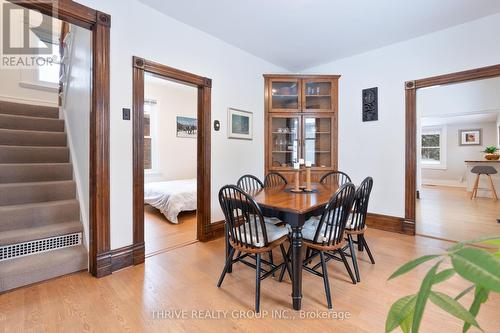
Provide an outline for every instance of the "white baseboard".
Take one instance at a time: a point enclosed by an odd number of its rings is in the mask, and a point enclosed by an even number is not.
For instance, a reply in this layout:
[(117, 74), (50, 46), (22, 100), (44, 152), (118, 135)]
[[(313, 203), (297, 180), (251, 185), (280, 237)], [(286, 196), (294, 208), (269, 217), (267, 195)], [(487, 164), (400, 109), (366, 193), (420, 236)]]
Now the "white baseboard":
[(436, 179), (422, 179), (421, 183), (424, 185), (444, 186), (466, 188), (467, 186), (466, 182), (460, 182), (456, 180)]
[(10, 96), (0, 95), (0, 100), (2, 101), (15, 103), (28, 104), (53, 107), (58, 107), (58, 101), (52, 102), (40, 100), (33, 99), (19, 98)]

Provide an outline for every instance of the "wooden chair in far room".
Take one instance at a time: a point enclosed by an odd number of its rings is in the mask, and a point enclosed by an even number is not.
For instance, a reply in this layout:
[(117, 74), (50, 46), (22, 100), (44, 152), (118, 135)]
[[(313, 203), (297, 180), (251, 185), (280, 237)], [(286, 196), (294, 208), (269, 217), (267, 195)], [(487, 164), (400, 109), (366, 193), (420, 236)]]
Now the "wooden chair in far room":
[(493, 200), (495, 201), (498, 200), (498, 199), (492, 178), (491, 177), (492, 174), (497, 174), (497, 170), (494, 167), (490, 166), (474, 166), (471, 170), (471, 172), (477, 175), (474, 184), (471, 195), (471, 199), (476, 198), (479, 184), (480, 176), (482, 175), (486, 175), (489, 179), (489, 190), (491, 191)]

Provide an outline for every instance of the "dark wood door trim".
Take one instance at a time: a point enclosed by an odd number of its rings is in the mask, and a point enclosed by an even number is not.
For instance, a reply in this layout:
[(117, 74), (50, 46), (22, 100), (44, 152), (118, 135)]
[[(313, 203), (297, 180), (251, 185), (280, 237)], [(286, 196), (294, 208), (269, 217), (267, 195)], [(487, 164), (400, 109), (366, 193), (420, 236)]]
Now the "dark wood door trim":
[(133, 220), (134, 264), (144, 263), (144, 152), (143, 131), (144, 103), (144, 76), (146, 72), (161, 76), (161, 77), (197, 87), (198, 91), (198, 107), (197, 116), (198, 120), (197, 161), (197, 240), (206, 241), (221, 234), (221, 223), (211, 224), (211, 204), (210, 200), (211, 192), (211, 168), (211, 89), (212, 83), (211, 79), (200, 76), (163, 65), (138, 57), (133, 57), (133, 192)]
[(92, 31), (93, 46), (92, 50), (93, 62), (91, 96), (92, 96), (90, 118), (90, 189), (89, 244), (89, 270), (92, 275), (99, 277), (111, 274), (110, 232), (109, 193), (109, 131), (110, 69), (110, 32), (111, 16), (70, 0), (8, 0), (11, 2), (29, 9), (37, 10), (45, 14), (82, 27)]
[(500, 64), (491, 66), (437, 76), (405, 82), (405, 100), (406, 118), (405, 122), (406, 132), (406, 143), (405, 160), (406, 164), (405, 177), (405, 218), (401, 223), (408, 225), (413, 224), (413, 235), (415, 228), (416, 206), (416, 171), (417, 166), (416, 162), (417, 146), (416, 138), (417, 128), (417, 121), (416, 116), (417, 112), (416, 99), (418, 89), (433, 86), (457, 83), (475, 80), (484, 79), (500, 76)]

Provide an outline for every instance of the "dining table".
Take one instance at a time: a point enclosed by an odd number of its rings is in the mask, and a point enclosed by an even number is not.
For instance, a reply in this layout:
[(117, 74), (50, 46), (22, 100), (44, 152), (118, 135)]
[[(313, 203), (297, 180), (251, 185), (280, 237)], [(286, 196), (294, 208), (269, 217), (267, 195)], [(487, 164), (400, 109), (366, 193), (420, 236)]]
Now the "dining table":
[(303, 243), (302, 236), (302, 228), (307, 220), (313, 216), (321, 215), (325, 207), (334, 193), (338, 190), (339, 186), (336, 184), (331, 184), (311, 183), (311, 192), (305, 192), (293, 193), (291, 185), (285, 185), (274, 187), (266, 187), (262, 189), (249, 192), (260, 207), (264, 216), (269, 217), (276, 217), (290, 226), (292, 231), (290, 239), (291, 253), (292, 297), (293, 307), (296, 311), (301, 309), (302, 291), (302, 265), (303, 261), (302, 250)]

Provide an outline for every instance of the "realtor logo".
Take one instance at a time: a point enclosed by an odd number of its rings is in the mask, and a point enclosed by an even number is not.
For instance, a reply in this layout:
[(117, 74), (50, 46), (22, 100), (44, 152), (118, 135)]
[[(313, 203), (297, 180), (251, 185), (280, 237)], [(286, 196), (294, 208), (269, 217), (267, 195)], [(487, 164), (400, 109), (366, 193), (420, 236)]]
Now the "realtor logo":
[[(19, 67), (29, 68), (51, 64), (58, 59), (53, 59), (53, 20), (51, 16), (45, 15), (36, 10), (28, 9), (10, 2), (4, 2), (2, 5), (2, 39), (1, 44), (2, 48), (1, 53), (2, 59), (1, 68), (15, 68), (19, 69)], [(47, 3), (53, 4), (55, 1), (47, 1)]]

